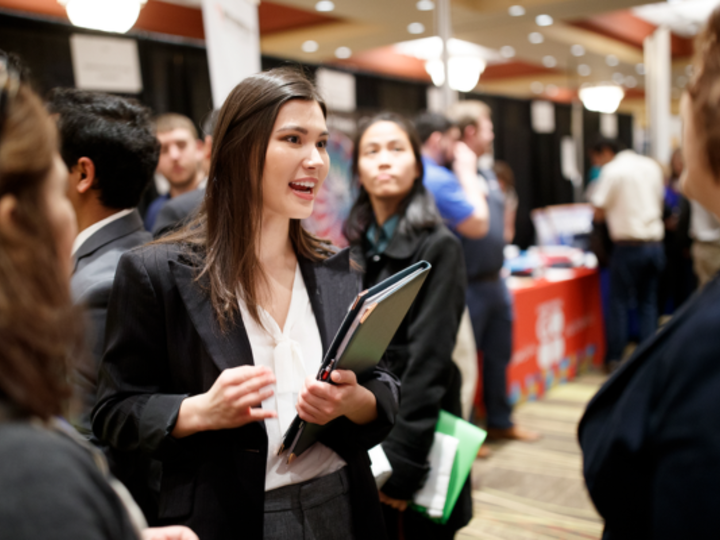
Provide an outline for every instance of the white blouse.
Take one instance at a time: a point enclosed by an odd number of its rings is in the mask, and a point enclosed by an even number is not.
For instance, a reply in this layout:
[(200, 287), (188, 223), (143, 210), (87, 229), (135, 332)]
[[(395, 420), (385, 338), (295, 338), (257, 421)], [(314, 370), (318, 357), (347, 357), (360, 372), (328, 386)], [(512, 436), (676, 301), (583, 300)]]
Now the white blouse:
[(318, 441), (291, 464), (287, 464), (287, 452), (280, 456), (276, 455), (284, 434), (296, 414), (295, 405), (304, 380), (307, 376), (316, 374), (322, 361), (322, 344), (317, 324), (300, 269), (297, 264), (294, 279), (290, 307), (283, 330), (262, 307), (258, 308), (262, 326), (251, 317), (244, 302), (240, 301), (239, 306), (250, 343), (255, 365), (269, 367), (277, 377), (273, 395), (261, 403), (264, 409), (278, 412), (278, 417), (265, 420), (268, 438), (268, 455), (264, 490), (269, 491), (284, 486), (299, 483), (335, 472), (345, 466), (346, 462), (328, 447)]

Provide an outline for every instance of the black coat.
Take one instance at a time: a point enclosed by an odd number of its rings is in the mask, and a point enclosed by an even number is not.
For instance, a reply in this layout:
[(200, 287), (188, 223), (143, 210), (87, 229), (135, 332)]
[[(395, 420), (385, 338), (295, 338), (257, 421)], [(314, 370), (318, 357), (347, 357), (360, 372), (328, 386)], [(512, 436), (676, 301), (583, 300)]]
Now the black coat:
[[(253, 364), (251, 346), (240, 316), (224, 335), (220, 329), (207, 293), (208, 282), (196, 282), (200, 258), (174, 245), (152, 245), (126, 254), (120, 261), (108, 315), (107, 345), (100, 372), (98, 400), (93, 416), (93, 427), (97, 436), (118, 451), (147, 454), (163, 463), (157, 522), (183, 524), (192, 528), (204, 540), (224, 540), (229, 538), (262, 539), (265, 476), (268, 442), (264, 422), (252, 423), (236, 429), (203, 432), (178, 440), (171, 436), (183, 398), (208, 391), (223, 369)], [(321, 440), (347, 462), (350, 477), (354, 527), (357, 539), (383, 538), (383, 525), (378, 498), (366, 450), (381, 441), (391, 429), (397, 409), (399, 389), (397, 379), (379, 367), (362, 384), (376, 395), (379, 417), (368, 425), (358, 426), (343, 417), (336, 419)], [(299, 257), (299, 262), (325, 351), (361, 285), (358, 273), (351, 272), (347, 250), (318, 264)]]
[(680, 539), (720, 538), (720, 524), (715, 513), (720, 507), (720, 342), (717, 337), (720, 326), (720, 280), (716, 278), (691, 300), (651, 339), (639, 347), (631, 359), (610, 378), (589, 404), (579, 428), (579, 439), (584, 453), (584, 474), (591, 497), (606, 522), (604, 540)]
[[(395, 426), (382, 445), (393, 469), (393, 474), (381, 490), (389, 496), (408, 501), (424, 483), (429, 472), (428, 455), (433, 442), (436, 423), (441, 409), (461, 417), (460, 393), (461, 374), (451, 358), (465, 303), (466, 274), (462, 250), (459, 240), (442, 224), (430, 229), (414, 230), (402, 235), (400, 225), (382, 255), (367, 256), (370, 246), (363, 235), (363, 245), (353, 248), (353, 256), (365, 269), (364, 287), (368, 287), (421, 260), (429, 261), (432, 269), (411, 308), (392, 341), (386, 355), (389, 368), (401, 381), (403, 391), (401, 404)], [(472, 515), (469, 482), (457, 503), (448, 526), (456, 530), (468, 523)]]

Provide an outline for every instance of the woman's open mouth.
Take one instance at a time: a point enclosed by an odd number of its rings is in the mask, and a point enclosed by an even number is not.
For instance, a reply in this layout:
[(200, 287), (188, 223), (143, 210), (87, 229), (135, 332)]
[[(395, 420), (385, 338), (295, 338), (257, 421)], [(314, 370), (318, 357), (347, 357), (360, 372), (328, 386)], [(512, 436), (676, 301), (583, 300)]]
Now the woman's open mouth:
[(314, 190), (316, 183), (311, 181), (296, 181), (294, 182), (290, 182), (289, 185), (294, 194), (301, 198), (305, 200), (313, 200), (314, 196)]

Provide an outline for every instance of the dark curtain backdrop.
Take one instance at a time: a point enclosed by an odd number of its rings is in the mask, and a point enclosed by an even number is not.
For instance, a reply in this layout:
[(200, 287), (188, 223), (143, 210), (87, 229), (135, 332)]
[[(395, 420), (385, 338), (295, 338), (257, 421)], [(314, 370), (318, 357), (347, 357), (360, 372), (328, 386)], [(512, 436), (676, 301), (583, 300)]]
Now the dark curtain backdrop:
[[(496, 136), (494, 145), (496, 158), (507, 162), (514, 171), (519, 202), (515, 242), (522, 247), (532, 245), (535, 234), (529, 213), (532, 209), (548, 205), (573, 202), (572, 184), (561, 176), (560, 140), (571, 133), (571, 106), (564, 104), (555, 104), (556, 131), (550, 135), (533, 132), (530, 115), (531, 100), (470, 93), (461, 95), (461, 99), (481, 99), (491, 107)], [(189, 116), (199, 125), (213, 107), (205, 46), (176, 39), (161, 39), (155, 34), (130, 34), (137, 40), (143, 81), (143, 92), (133, 97), (152, 108), (155, 113), (176, 112)], [(16, 16), (0, 10), (0, 49), (19, 54), (31, 69), (37, 89), (43, 94), (55, 86), (74, 86), (69, 37), (72, 33), (103, 34), (44, 19)], [(350, 116), (355, 119), (384, 110), (390, 110), (412, 117), (427, 107), (426, 94), (427, 84), (364, 73), (354, 73), (356, 77), (357, 112)], [(587, 146), (599, 135), (599, 113), (584, 111), (584, 139)], [(632, 115), (618, 114), (619, 137), (628, 147), (632, 147), (633, 123)], [(299, 63), (272, 57), (262, 57), (262, 69)], [(309, 75), (313, 77), (318, 65), (302, 65)], [(586, 158), (585, 171), (587, 176), (588, 162)]]

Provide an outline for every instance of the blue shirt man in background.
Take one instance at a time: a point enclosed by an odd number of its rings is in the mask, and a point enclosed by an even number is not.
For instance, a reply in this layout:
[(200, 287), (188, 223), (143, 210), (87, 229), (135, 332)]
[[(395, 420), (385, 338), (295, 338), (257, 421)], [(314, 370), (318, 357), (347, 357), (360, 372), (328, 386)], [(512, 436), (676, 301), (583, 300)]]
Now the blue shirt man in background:
[(476, 101), (462, 101), (451, 110), (452, 121), (439, 114), (425, 113), (416, 118), (416, 127), (421, 139), (425, 171), (424, 184), (433, 195), (441, 215), (447, 224), (459, 237), (463, 246), (468, 276), (467, 301), (477, 346), (483, 353), (482, 379), (487, 418), (488, 436), (492, 439), (536, 440), (539, 435), (514, 425), (511, 419), (511, 408), (507, 396), (507, 369), (512, 351), (512, 306), (509, 292), (500, 274), (503, 265), (504, 233), (504, 197), (492, 171), (478, 171), (478, 156), (489, 152), (494, 137), (489, 108), (484, 103)]

